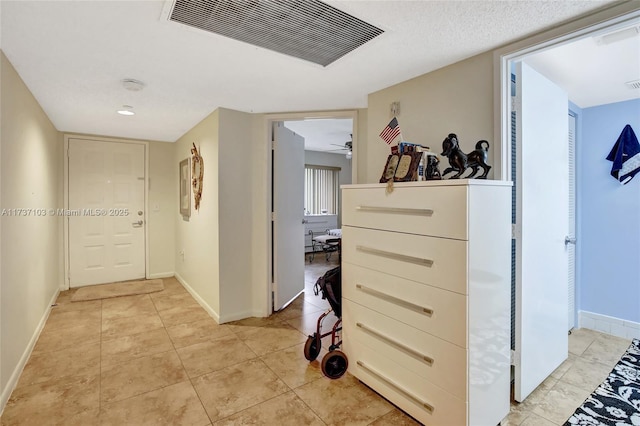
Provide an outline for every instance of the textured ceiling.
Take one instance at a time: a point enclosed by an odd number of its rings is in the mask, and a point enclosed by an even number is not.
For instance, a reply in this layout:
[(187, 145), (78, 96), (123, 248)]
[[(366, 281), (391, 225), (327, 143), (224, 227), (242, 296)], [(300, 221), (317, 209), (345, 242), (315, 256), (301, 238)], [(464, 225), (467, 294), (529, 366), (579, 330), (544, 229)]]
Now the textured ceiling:
[[(540, 31), (602, 7), (613, 1), (328, 1), (331, 5), (381, 28), (385, 33), (326, 67), (166, 21), (163, 13), (165, 1), (23, 1), (1, 2), (1, 47), (58, 129), (62, 131), (169, 141), (173, 142), (219, 106), (249, 112), (305, 111), (366, 108), (367, 94)], [(119, 83), (124, 78), (139, 79), (147, 85), (141, 92), (126, 91)], [(114, 113), (122, 104), (132, 105), (137, 113), (134, 117), (123, 117)]]

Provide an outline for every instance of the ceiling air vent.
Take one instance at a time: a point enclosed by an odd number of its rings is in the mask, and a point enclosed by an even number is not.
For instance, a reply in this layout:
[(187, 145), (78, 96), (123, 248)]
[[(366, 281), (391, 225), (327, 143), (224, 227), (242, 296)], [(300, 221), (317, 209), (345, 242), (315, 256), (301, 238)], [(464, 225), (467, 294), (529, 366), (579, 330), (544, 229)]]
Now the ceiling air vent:
[(169, 15), (169, 20), (221, 35), (325, 66), (352, 51), (383, 33), (381, 29), (317, 0), (176, 0)]
[(625, 83), (629, 88), (634, 89), (640, 89), (640, 79), (632, 81), (630, 81)]

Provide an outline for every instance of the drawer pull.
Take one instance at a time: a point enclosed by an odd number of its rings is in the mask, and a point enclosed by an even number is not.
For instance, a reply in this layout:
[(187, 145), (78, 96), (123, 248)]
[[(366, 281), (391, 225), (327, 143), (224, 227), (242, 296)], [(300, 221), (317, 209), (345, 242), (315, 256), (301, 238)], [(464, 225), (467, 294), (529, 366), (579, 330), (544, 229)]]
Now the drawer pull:
[(356, 246), (356, 250), (363, 252), (388, 258), (416, 264), (429, 267), (432, 267), (434, 261), (430, 259), (422, 258), (400, 254), (377, 249), (359, 245)]
[(430, 367), (434, 361), (431, 357), (424, 355), (416, 350), (405, 345), (361, 323), (357, 321), (356, 325), (364, 331), (385, 342), (422, 361), (426, 362)]
[(429, 217), (433, 215), (434, 211), (431, 209), (402, 208), (390, 207), (383, 207), (362, 205), (355, 208), (360, 211), (379, 213), (388, 213), (401, 214), (421, 216), (427, 216)]
[(401, 306), (418, 312), (430, 316), (432, 316), (434, 312), (433, 309), (421, 306), (415, 304), (396, 297), (383, 292), (378, 291), (367, 287), (360, 284), (356, 284), (356, 288), (362, 291), (371, 295), (390, 302)]
[(393, 388), (425, 409), (430, 413), (428, 414), (433, 414), (435, 407), (428, 403), (423, 401), (412, 393), (406, 390), (399, 386), (390, 379), (366, 365), (362, 361), (358, 360), (357, 365), (387, 384), (389, 386)]

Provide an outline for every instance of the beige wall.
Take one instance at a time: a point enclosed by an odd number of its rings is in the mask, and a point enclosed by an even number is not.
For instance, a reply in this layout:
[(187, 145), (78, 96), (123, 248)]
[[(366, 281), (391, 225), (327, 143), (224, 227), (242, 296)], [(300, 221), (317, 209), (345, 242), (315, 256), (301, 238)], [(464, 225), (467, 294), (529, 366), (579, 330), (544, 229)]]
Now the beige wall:
[(156, 142), (149, 142), (149, 178), (148, 205), (149, 211), (147, 215), (148, 220), (149, 244), (149, 278), (173, 276), (175, 269), (175, 216), (178, 209), (178, 196), (177, 173), (178, 166), (175, 160), (175, 147), (174, 143)]
[[(367, 137), (365, 151), (364, 170), (358, 171), (364, 180), (358, 183), (371, 183), (378, 182), (390, 151), (388, 146), (378, 135), (391, 119), (390, 106), (391, 102), (401, 102), (400, 114), (397, 116), (404, 140), (429, 146), (433, 152), (442, 153), (442, 140), (450, 133), (456, 133), (461, 141), (461, 148), (466, 152), (472, 151), (479, 139), (487, 139), (491, 145), (490, 164), (495, 164), (492, 160), (497, 142), (493, 140), (494, 130), (493, 88), (494, 80), (493, 68), (494, 64), (493, 53), (487, 52), (371, 94), (368, 99), (367, 126)], [(441, 162), (441, 170), (446, 166)]]
[(191, 157), (192, 143), (196, 144), (204, 160), (203, 192), (199, 210), (194, 209), (193, 193), (191, 196), (191, 216), (185, 220), (180, 214), (178, 209), (174, 209), (175, 231), (175, 247), (174, 252), (176, 277), (184, 284), (190, 288), (215, 318), (219, 320), (220, 307), (219, 290), (219, 235), (218, 226), (219, 216), (218, 193), (218, 176), (217, 169), (219, 154), (218, 130), (219, 126), (219, 112), (217, 109), (176, 141), (174, 149), (174, 185), (178, 186), (178, 163), (184, 159)]
[(252, 226), (252, 217), (254, 213), (251, 185), (253, 171), (250, 166), (250, 159), (254, 152), (251, 145), (253, 137), (252, 124), (257, 117), (252, 114), (221, 108), (219, 112), (219, 158), (225, 160), (218, 163), (219, 230), (220, 276), (220, 323), (252, 316), (252, 271), (250, 266), (253, 260), (251, 248), (254, 230)]
[[(1, 335), (0, 350), (2, 361), (0, 372), (0, 385), (2, 389), (2, 407), (6, 401), (13, 387), (47, 315), (49, 307), (62, 284), (62, 267), (59, 254), (61, 250), (60, 218), (53, 216), (12, 216), (2, 215), (1, 220), (1, 253), (2, 257), (0, 323)], [(28, 208), (49, 209), (62, 207), (61, 185), (63, 164), (62, 138), (5, 56), (0, 54), (1, 94), (1, 170), (1, 209)]]

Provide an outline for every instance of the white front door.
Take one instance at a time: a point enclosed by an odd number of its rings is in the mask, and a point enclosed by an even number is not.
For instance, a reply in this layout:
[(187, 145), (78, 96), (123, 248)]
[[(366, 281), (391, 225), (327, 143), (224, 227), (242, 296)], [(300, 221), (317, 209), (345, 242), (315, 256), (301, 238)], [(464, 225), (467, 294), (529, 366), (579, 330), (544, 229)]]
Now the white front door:
[(568, 234), (568, 98), (564, 91), (524, 63), (518, 63), (516, 73), (516, 103), (517, 155), (516, 250), (517, 254), (516, 279), (516, 333), (515, 400), (522, 401), (550, 374), (568, 357), (568, 271), (565, 238)]
[(69, 203), (67, 212), (69, 236), (69, 278), (71, 287), (145, 278), (144, 195), (145, 171), (145, 146), (141, 144), (108, 142), (79, 139), (69, 139), (68, 185)]
[(304, 139), (279, 123), (274, 123), (273, 178), (273, 274), (274, 278), (273, 287), (273, 310), (277, 311), (283, 308), (304, 290), (304, 173)]

